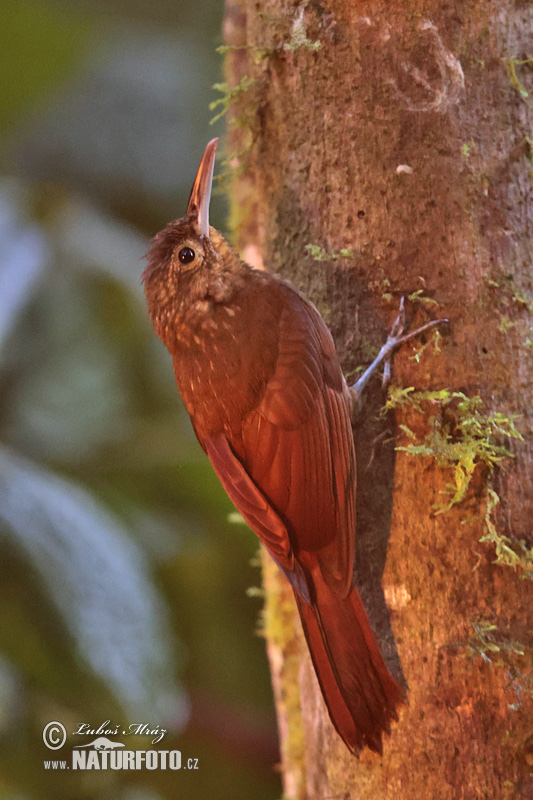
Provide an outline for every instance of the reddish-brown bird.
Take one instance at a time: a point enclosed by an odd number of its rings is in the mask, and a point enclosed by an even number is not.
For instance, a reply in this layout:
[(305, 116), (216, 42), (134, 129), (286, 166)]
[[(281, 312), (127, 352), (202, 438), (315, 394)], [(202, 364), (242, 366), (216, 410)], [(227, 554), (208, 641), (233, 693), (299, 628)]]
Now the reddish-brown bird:
[[(143, 277), (150, 315), (156, 331), (172, 355), (178, 387), (199, 441), (233, 503), (263, 543), (292, 586), (314, 667), (334, 726), (354, 754), (365, 745), (381, 753), (381, 736), (395, 717), (402, 693), (385, 665), (353, 581), (355, 522), (355, 455), (351, 423), (351, 395), (340, 368), (332, 337), (316, 308), (290, 284), (276, 276), (251, 268), (209, 223), (209, 204), (217, 139), (208, 143), (191, 193), (186, 216), (171, 223), (154, 238)], [(399, 332), (382, 350), (374, 366), (405, 338)], [(367, 378), (355, 387), (361, 390)]]

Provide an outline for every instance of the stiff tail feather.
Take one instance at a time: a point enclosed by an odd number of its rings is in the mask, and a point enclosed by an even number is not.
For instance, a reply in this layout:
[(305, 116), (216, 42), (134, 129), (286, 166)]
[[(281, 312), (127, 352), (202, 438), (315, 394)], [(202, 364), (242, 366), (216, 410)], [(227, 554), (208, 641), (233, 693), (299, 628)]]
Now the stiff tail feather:
[(300, 617), (318, 680), (332, 721), (337, 731), (351, 751), (356, 754), (365, 746), (382, 754), (382, 733), (389, 732), (391, 720), (397, 719), (396, 707), (404, 700), (403, 692), (390, 674), (380, 652), (357, 589), (353, 588), (347, 597), (338, 596), (321, 580), (316, 588), (316, 600), (308, 604), (295, 592)]

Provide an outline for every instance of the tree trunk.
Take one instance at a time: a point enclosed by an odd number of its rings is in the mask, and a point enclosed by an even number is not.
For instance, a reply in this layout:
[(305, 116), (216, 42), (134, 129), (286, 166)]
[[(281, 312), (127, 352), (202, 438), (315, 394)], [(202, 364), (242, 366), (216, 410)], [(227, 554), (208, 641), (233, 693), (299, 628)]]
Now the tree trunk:
[(356, 579), (390, 669), (408, 687), (408, 702), (385, 742), (383, 758), (366, 751), (353, 758), (329, 723), (286, 583), (265, 556), (265, 625), (282, 743), (284, 788), (287, 798), (533, 798), (529, 768), (533, 761), (531, 652), (531, 520), (533, 512), (531, 433), (531, 223), (528, 217), (532, 175), (531, 107), (526, 88), (533, 85), (527, 50), (533, 28), (531, 2), (403, 2), (242, 0), (226, 14), (226, 68), (231, 102), (228, 141), (234, 239), (244, 257), (292, 280), (320, 309), (331, 329), (346, 372), (368, 362), (386, 337), (404, 294), (411, 327), (437, 315), (451, 319), (440, 344), (433, 336), (404, 346), (394, 359), (393, 384), (409, 391), (392, 390), (393, 412), (380, 413), (385, 398), (375, 380), (356, 428), (358, 475)]

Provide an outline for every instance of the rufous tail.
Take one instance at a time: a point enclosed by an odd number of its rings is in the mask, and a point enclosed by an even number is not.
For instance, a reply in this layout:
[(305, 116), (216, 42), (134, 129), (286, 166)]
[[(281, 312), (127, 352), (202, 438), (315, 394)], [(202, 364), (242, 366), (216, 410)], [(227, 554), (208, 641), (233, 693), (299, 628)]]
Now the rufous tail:
[(382, 734), (390, 731), (390, 721), (397, 719), (396, 707), (404, 700), (404, 694), (389, 672), (380, 652), (358, 592), (355, 586), (347, 597), (342, 597), (334, 593), (322, 580), (316, 587), (316, 600), (308, 604), (295, 592), (300, 617), (316, 673), (333, 725), (350, 750), (356, 754), (365, 746), (382, 754)]

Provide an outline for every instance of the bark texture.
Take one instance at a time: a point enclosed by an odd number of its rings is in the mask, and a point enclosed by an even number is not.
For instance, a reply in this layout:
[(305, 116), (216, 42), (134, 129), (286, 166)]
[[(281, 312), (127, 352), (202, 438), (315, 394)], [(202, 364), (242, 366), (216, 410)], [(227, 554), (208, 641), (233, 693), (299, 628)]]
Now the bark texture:
[[(404, 347), (394, 360), (394, 380), (398, 387), (458, 391), (483, 398), (482, 419), (501, 413), (486, 439), (489, 450), (503, 444), (514, 452), (491, 469), (478, 448), (460, 463), (453, 447), (469, 441), (465, 431), (477, 415), (456, 398), (402, 404), (394, 418), (380, 414), (383, 399), (377, 382), (369, 394), (356, 433), (358, 464), (357, 581), (391, 671), (408, 686), (409, 702), (384, 745), (383, 759), (367, 751), (353, 759), (330, 726), (296, 621), (292, 597), (274, 568), (265, 560), (266, 628), (282, 743), (284, 790), (288, 798), (520, 798), (533, 797), (531, 720), (532, 584), (527, 578), (533, 507), (531, 433), (532, 382), (531, 219), (532, 175), (531, 106), (527, 91), (533, 80), (529, 63), (533, 17), (531, 2), (391, 2), (240, 0), (226, 14), (227, 77), (232, 96), (228, 137), (234, 240), (246, 259), (288, 277), (314, 301), (331, 327), (345, 371), (367, 362), (386, 337), (402, 294), (412, 298), (408, 308), (411, 325), (423, 323), (429, 314), (450, 317), (441, 351), (417, 343)], [(445, 429), (449, 437), (424, 456), (397, 450)], [(498, 422), (514, 413), (525, 440), (498, 440)], [(473, 476), (463, 498), (442, 514), (435, 508), (465, 483), (460, 470)], [(479, 541), (489, 533), (494, 543)]]

